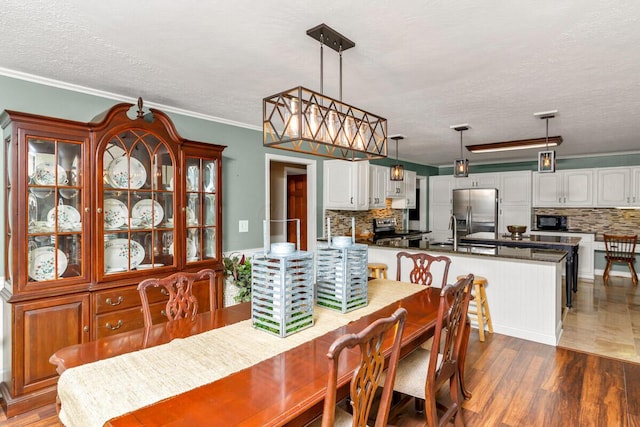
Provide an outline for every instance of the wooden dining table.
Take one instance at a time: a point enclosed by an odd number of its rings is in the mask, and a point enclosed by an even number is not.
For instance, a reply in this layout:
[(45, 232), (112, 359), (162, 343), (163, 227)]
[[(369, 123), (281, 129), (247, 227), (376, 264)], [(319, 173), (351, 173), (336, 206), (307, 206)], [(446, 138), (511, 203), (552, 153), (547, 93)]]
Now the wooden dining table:
[[(322, 413), (323, 400), (326, 393), (328, 368), (327, 351), (334, 340), (346, 333), (357, 332), (378, 318), (389, 316), (399, 307), (404, 307), (408, 313), (402, 338), (402, 355), (409, 353), (433, 335), (439, 303), (439, 288), (414, 288), (410, 295), (399, 298), (374, 311), (360, 317), (351, 315), (352, 320), (346, 324), (259, 362), (211, 382), (109, 419), (105, 426), (154, 426), (165, 425), (193, 427), (197, 425), (242, 426), (264, 426), (303, 425)], [(250, 303), (245, 303), (198, 315), (193, 322), (187, 319), (121, 334), (84, 344), (76, 345), (59, 350), (49, 359), (63, 376), (66, 370), (118, 356), (148, 348), (167, 345), (177, 338), (189, 337), (234, 324), (250, 318)], [(338, 399), (346, 397), (351, 376), (359, 361), (359, 349), (346, 351), (341, 357), (338, 380)], [(383, 279), (370, 281), (370, 287), (403, 287), (409, 284)], [(383, 345), (387, 354), (391, 347), (391, 337)], [(256, 345), (254, 352), (262, 352), (260, 346)], [(176, 365), (175, 369), (178, 373), (182, 367)], [(61, 398), (63, 410), (66, 402)]]

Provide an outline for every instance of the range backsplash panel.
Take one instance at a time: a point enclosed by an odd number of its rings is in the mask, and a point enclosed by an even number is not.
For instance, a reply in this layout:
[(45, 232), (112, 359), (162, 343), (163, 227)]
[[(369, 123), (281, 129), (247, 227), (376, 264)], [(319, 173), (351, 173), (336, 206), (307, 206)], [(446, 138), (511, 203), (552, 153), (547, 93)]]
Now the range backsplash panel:
[[(351, 218), (355, 217), (356, 235), (368, 235), (373, 233), (373, 218), (395, 217), (399, 228), (403, 220), (403, 211), (399, 209), (392, 209), (388, 207), (384, 209), (375, 209), (364, 211), (332, 210), (326, 210), (326, 217), (331, 220), (331, 231), (332, 235), (351, 235)], [(327, 235), (326, 220), (324, 226), (325, 236)]]

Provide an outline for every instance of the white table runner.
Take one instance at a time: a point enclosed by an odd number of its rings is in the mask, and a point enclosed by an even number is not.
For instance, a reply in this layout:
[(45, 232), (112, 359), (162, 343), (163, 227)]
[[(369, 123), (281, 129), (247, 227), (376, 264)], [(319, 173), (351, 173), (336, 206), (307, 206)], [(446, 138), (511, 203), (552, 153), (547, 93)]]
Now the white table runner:
[(166, 344), (126, 354), (65, 370), (58, 381), (58, 394), (61, 404), (60, 421), (69, 427), (101, 426), (109, 419), (212, 382), (260, 362), (304, 343), (384, 307), (393, 302), (423, 290), (424, 286), (379, 279), (369, 281), (369, 303), (366, 307), (344, 314), (315, 306), (315, 326), (283, 338), (277, 337), (252, 327), (251, 319), (183, 339), (177, 339)]

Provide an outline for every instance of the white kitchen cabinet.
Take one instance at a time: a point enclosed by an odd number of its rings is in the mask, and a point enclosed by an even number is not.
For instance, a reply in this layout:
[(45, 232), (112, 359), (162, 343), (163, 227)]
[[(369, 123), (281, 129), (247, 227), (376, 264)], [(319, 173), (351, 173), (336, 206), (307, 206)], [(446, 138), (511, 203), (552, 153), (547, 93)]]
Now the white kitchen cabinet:
[(452, 196), (453, 182), (454, 178), (450, 175), (443, 175), (439, 176), (429, 176), (429, 200), (430, 204), (446, 204), (450, 205), (452, 202)]
[(532, 214), (531, 209), (531, 205), (520, 205), (522, 206), (515, 205), (499, 205), (498, 220), (498, 234), (510, 234), (506, 227), (510, 225), (526, 225), (528, 232), (531, 228), (531, 220)]
[(612, 168), (600, 168), (596, 170), (597, 183), (596, 198), (596, 206), (601, 207), (636, 207), (640, 206), (640, 167), (616, 167)]
[(392, 198), (392, 208), (397, 209), (406, 209), (404, 208), (415, 209), (416, 207), (416, 182), (417, 174), (415, 171), (411, 171), (405, 170), (404, 175), (404, 179), (401, 183), (404, 187), (403, 191), (404, 197), (400, 198)]
[(449, 175), (435, 176), (429, 177), (429, 231), (430, 229), (429, 239), (432, 241), (443, 241), (452, 236), (452, 232), (449, 228), (449, 223), (452, 212), (452, 193), (454, 176)]
[(499, 174), (499, 202), (504, 205), (527, 205), (531, 206), (531, 183), (532, 171), (518, 171), (516, 172), (503, 172)]
[(386, 207), (386, 190), (387, 182), (389, 179), (389, 168), (385, 166), (375, 165), (369, 165), (369, 201), (368, 199), (369, 209), (378, 209)]
[(454, 188), (498, 188), (498, 178), (499, 174), (495, 173), (480, 173), (478, 174), (471, 174), (467, 177), (454, 177)]
[(547, 235), (571, 237), (577, 237), (581, 238), (578, 251), (578, 274), (580, 278), (592, 280), (594, 279), (594, 244), (595, 237), (594, 233), (576, 233), (552, 231), (533, 231), (529, 234), (536, 235)]
[(593, 183), (594, 179), (594, 171), (591, 169), (576, 169), (570, 170), (558, 171), (554, 173), (543, 173), (535, 172), (533, 175), (533, 207), (573, 207), (592, 206), (594, 201), (593, 195), (594, 191)]
[(368, 210), (369, 186), (369, 161), (363, 161), (351, 162), (342, 160), (327, 160), (323, 162), (323, 185), (324, 205), (325, 209), (354, 210)]
[(531, 229), (532, 206), (531, 197), (531, 171), (518, 171), (516, 172), (503, 172), (499, 174), (498, 196), (499, 200), (498, 225), (499, 234), (508, 233), (507, 225), (527, 225), (528, 229)]
[[(386, 197), (394, 199), (396, 198), (401, 199), (405, 198), (406, 192), (405, 180), (401, 181), (393, 181), (389, 179), (386, 184)], [(405, 170), (405, 178), (406, 180), (406, 175), (408, 171)]]

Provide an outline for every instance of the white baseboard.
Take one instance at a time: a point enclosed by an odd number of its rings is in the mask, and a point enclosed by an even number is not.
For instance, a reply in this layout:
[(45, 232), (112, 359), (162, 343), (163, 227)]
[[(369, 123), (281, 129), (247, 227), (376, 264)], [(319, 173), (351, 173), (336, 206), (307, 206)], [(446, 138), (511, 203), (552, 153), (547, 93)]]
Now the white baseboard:
[[(629, 271), (623, 271), (611, 270), (609, 274), (610, 276), (623, 277), (631, 278), (631, 272)], [(604, 272), (604, 269), (595, 269), (593, 274), (597, 275), (602, 276)]]

